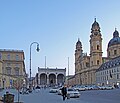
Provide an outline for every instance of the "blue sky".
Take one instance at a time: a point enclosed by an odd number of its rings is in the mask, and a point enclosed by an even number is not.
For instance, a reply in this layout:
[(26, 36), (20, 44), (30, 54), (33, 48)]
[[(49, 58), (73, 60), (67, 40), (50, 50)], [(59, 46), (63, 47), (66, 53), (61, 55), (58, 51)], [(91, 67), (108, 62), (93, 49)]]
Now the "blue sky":
[(88, 56), (89, 54), (89, 42), (90, 38), (91, 26), (94, 21), (95, 16), (97, 18), (97, 22), (100, 24), (103, 41), (103, 56), (106, 56), (107, 45), (109, 41), (112, 37), (112, 35), (116, 27), (119, 32), (120, 30), (120, 12), (119, 14), (120, 6), (120, 1), (118, 0), (0, 0), (0, 49), (13, 49), (24, 50), (25, 54), (25, 60), (26, 70), (29, 75), (29, 70), (30, 48), (30, 44), (35, 41), (39, 43), (40, 45), (40, 52), (37, 53), (35, 49), (36, 49), (36, 44), (32, 45), (32, 75), (34, 76), (37, 71), (38, 66), (39, 67), (45, 67), (45, 55), (46, 57), (46, 66), (50, 68), (68, 68), (68, 56), (69, 58), (69, 64), (70, 74), (74, 74), (75, 69), (74, 68), (74, 57), (75, 45), (79, 37), (81, 41), (83, 46), (83, 52), (87, 52)]

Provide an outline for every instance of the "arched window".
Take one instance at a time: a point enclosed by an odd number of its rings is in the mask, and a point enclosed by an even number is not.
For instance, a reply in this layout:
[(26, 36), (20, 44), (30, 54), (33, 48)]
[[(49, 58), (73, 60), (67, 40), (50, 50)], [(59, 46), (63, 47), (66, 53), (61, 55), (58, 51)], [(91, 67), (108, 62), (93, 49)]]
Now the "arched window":
[(97, 60), (97, 65), (99, 65), (99, 60)]
[(117, 50), (114, 50), (114, 55), (118, 54), (117, 53)]
[(97, 45), (97, 50), (99, 50), (99, 45)]

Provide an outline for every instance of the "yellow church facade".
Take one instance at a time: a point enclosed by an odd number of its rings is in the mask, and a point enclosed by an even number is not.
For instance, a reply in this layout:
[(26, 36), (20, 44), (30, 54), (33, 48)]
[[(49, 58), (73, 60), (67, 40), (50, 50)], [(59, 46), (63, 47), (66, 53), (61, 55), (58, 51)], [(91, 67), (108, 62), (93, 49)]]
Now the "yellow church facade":
[[(90, 41), (90, 52), (89, 54), (91, 55), (87, 55), (87, 53), (84, 53), (82, 47), (82, 43), (78, 38), (77, 44), (76, 42), (75, 55), (75, 73), (74, 78), (71, 79), (74, 79), (74, 83), (74, 84), (71, 85), (78, 85), (76, 84), (85, 85), (96, 84), (96, 70), (104, 63), (111, 60), (116, 57), (119, 56), (120, 56), (120, 42), (119, 44), (120, 40), (119, 42), (114, 44), (115, 45), (110, 45), (111, 41), (109, 41), (107, 49), (107, 57), (102, 57), (103, 52), (102, 51), (102, 36), (99, 23), (96, 21), (96, 17), (93, 24), (92, 23), (90, 38), (89, 43)], [(113, 34), (115, 35), (116, 30), (117, 31), (115, 28), (115, 32)], [(72, 81), (73, 82), (72, 80), (69, 81)]]

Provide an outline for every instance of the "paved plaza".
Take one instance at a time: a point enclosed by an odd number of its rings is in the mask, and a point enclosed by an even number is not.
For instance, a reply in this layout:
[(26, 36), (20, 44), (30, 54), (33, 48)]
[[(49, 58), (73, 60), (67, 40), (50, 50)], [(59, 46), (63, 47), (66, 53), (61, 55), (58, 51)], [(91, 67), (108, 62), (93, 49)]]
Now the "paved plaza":
[[(41, 89), (39, 92), (33, 91), (33, 93), (22, 95), (20, 95), (20, 101), (22, 101), (24, 103), (120, 103), (120, 89), (108, 90), (96, 90), (84, 91), (80, 92), (81, 94), (80, 98), (73, 98), (67, 99), (64, 101), (62, 100), (62, 96), (58, 95), (54, 93), (49, 93), (49, 89)], [(17, 101), (17, 92), (15, 90), (11, 90), (13, 91), (9, 91), (12, 92), (15, 96), (15, 101)], [(3, 96), (6, 91), (2, 91), (4, 92), (0, 92), (0, 95)]]

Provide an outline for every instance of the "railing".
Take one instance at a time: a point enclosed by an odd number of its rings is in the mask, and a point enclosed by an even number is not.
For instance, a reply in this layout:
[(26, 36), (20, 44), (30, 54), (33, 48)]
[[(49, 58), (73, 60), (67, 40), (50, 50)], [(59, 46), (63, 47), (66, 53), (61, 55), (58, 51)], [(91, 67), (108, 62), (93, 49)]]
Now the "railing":
[(27, 76), (23, 75), (14, 75), (10, 74), (0, 73), (0, 75), (11, 77), (17, 78), (20, 77), (25, 78)]
[(13, 52), (11, 51), (16, 52), (23, 52), (23, 50), (19, 50), (9, 49), (0, 49), (0, 51), (9, 51)]

